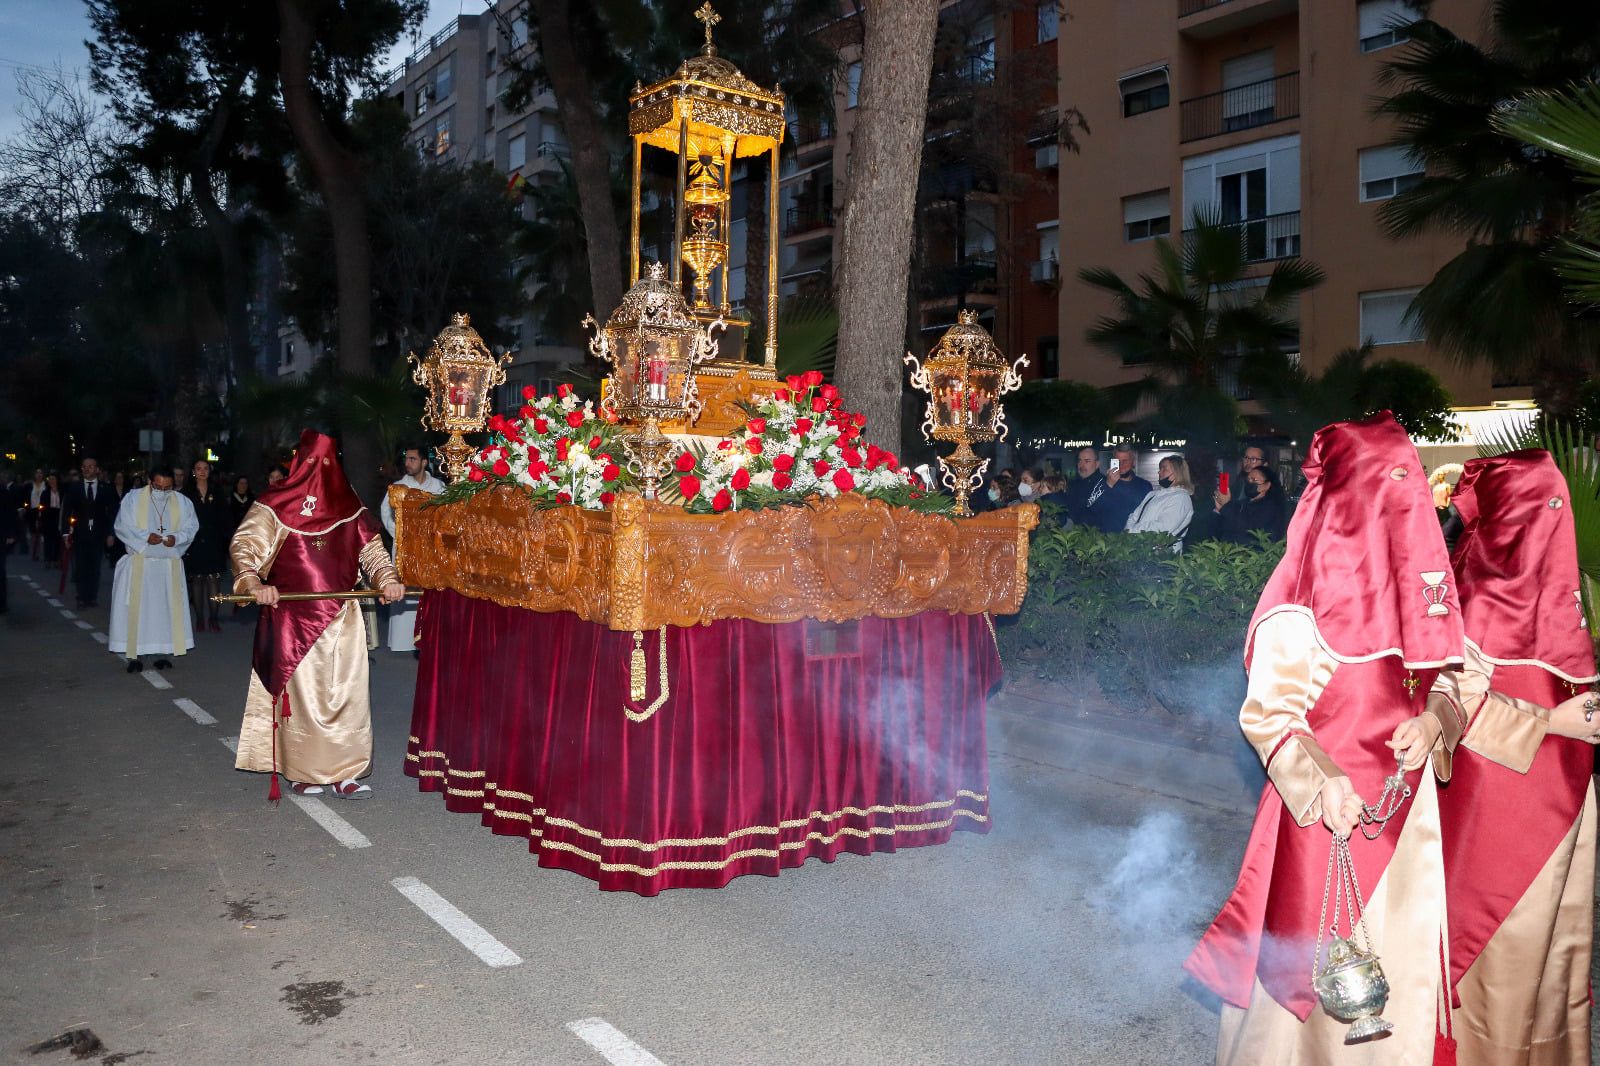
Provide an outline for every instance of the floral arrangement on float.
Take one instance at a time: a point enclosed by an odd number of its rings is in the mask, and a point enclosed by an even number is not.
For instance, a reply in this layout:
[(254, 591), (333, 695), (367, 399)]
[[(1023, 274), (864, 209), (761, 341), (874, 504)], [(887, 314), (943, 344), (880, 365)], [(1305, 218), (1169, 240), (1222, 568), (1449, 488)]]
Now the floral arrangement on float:
[[(750, 417), (742, 430), (710, 447), (694, 443), (678, 453), (672, 466), (676, 476), (662, 487), (675, 490), (688, 512), (705, 514), (805, 504), (809, 500), (853, 493), (927, 513), (949, 513), (951, 498), (928, 490), (915, 475), (901, 468), (896, 455), (864, 440), (865, 416), (843, 410), (838, 390), (813, 371), (789, 377), (766, 401), (743, 405)], [(525, 491), (539, 508), (573, 505), (588, 510), (607, 510), (619, 492), (637, 490), (637, 479), (629, 471), (616, 414), (590, 400), (579, 400), (570, 385), (562, 384), (553, 395), (539, 396), (531, 386), (523, 389), (524, 402), (513, 417), (495, 413), (487, 422), (493, 440), (467, 462), (466, 478), (430, 501), (430, 507), (460, 502), (490, 487), (505, 486)]]
[(561, 384), (554, 395), (539, 396), (532, 386), (522, 388), (523, 404), (512, 418), (498, 413), (488, 419), (487, 428), (494, 434), (493, 441), (468, 461), (465, 479), (433, 499), (437, 505), (462, 501), (487, 488), (504, 485), (521, 489), (540, 507), (573, 506), (595, 511), (608, 508), (618, 492), (633, 488), (635, 481), (627, 470), (614, 416), (597, 408), (592, 401), (579, 401), (571, 385)]
[(916, 477), (901, 468), (896, 455), (864, 440), (865, 415), (843, 410), (839, 393), (817, 370), (790, 377), (765, 401), (742, 405), (750, 416), (743, 430), (708, 449), (696, 446), (676, 456), (677, 491), (690, 513), (713, 513), (805, 504), (811, 498), (832, 498), (852, 492), (890, 504), (927, 512), (948, 513), (952, 502), (941, 494), (929, 493)]

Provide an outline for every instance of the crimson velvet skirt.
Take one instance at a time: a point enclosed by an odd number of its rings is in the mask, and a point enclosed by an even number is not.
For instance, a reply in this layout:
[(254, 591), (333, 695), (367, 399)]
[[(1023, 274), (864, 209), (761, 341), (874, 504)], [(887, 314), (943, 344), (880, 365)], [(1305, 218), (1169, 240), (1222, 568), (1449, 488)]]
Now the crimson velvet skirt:
[[(417, 622), (421, 657), (405, 771), (426, 791), (443, 792), (447, 810), (476, 814), (496, 834), (526, 837), (541, 866), (571, 870), (597, 881), (600, 888), (652, 895), (673, 887), (720, 887), (744, 873), (775, 875), (806, 860), (942, 843), (957, 829), (985, 832), (989, 826), (985, 703), (1001, 669), (992, 634), (983, 616), (932, 612), (901, 619), (868, 618), (838, 625), (727, 620), (666, 633), (670, 698), (646, 721), (629, 720), (629, 664), (634, 638), (566, 613), (540, 613), (439, 591), (425, 596)], [(659, 692), (660, 636), (650, 632), (645, 641), (650, 702)]]

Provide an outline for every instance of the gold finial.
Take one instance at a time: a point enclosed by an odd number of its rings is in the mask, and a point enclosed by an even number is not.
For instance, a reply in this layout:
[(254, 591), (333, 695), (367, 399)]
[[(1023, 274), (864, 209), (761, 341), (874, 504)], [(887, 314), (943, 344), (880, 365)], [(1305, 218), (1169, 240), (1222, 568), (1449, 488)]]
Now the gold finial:
[(695, 13), (694, 17), (705, 24), (705, 38), (704, 55), (715, 55), (716, 51), (712, 37), (713, 27), (722, 20), (713, 8), (710, 2), (706, 0)]
[(958, 320), (960, 324), (967, 325), (972, 325), (977, 324), (978, 320), (977, 312), (969, 309), (962, 309), (958, 314)]
[(649, 263), (647, 270), (647, 276), (652, 280), (664, 280), (666, 277), (666, 268), (660, 261)]
[(470, 317), (467, 313), (457, 312), (451, 316), (453, 326), (462, 327), (470, 326)]

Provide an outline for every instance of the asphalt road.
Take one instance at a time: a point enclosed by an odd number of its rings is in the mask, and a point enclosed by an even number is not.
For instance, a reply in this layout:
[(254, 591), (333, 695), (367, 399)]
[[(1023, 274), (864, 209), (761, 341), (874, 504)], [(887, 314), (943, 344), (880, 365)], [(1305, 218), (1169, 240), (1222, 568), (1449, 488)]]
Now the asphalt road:
[[(0, 1059), (44, 1066), (78, 1061), (200, 1064), (455, 1063), (782, 1066), (857, 1064), (1176, 1064), (1209, 1062), (1215, 1045), (1215, 1012), (1178, 966), (1232, 881), (1252, 805), (1199, 804), (1070, 770), (1046, 749), (993, 752), (990, 835), (959, 834), (945, 846), (808, 864), (776, 878), (744, 877), (719, 891), (677, 890), (653, 899), (602, 892), (575, 874), (539, 869), (522, 842), (492, 836), (470, 816), (451, 814), (401, 773), (415, 669), (411, 656), (374, 652), (375, 799), (266, 803), (266, 779), (231, 769), (250, 656), (248, 612), (162, 674), (128, 675), (104, 647), (105, 609), (77, 613), (41, 566), (11, 557), (11, 611), (0, 623)], [(78, 1050), (31, 1048), (78, 1031)]]

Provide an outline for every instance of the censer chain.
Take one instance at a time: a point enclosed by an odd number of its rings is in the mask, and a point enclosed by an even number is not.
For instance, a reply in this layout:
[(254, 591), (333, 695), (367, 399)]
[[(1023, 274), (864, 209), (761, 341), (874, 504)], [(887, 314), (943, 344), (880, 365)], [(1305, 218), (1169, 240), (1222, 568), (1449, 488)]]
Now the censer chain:
[[(1341, 909), (1345, 912), (1346, 924), (1352, 942), (1359, 928), (1361, 940), (1359, 947), (1367, 951), (1372, 951), (1372, 941), (1365, 923), (1365, 905), (1356, 876), (1348, 838), (1335, 836), (1330, 853), (1321, 909), (1319, 913), (1318, 932), (1312, 963), (1313, 984), (1321, 971), (1323, 935), (1325, 931), (1330, 937), (1339, 938), (1338, 927)], [(1328, 921), (1330, 894), (1332, 898), (1332, 921)]]
[(1403, 804), (1412, 794), (1412, 788), (1405, 780), (1403, 767), (1404, 761), (1404, 751), (1396, 752), (1396, 769), (1384, 780), (1384, 787), (1376, 803), (1372, 805), (1363, 804), (1360, 819), (1362, 835), (1369, 840), (1375, 840), (1382, 832), (1389, 820), (1397, 814)]

